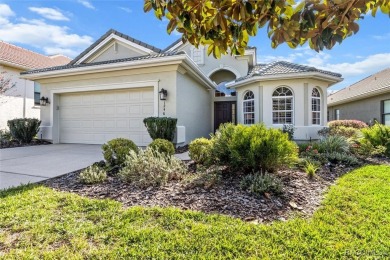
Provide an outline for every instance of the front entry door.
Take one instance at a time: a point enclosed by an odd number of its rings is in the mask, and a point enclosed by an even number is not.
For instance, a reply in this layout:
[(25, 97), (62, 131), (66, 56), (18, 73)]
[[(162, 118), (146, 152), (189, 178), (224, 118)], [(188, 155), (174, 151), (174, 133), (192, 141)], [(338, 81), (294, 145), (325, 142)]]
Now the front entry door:
[(214, 131), (215, 131), (219, 128), (220, 124), (232, 122), (230, 123), (236, 123), (236, 102), (234, 101), (224, 101), (222, 102), (215, 102), (214, 105)]

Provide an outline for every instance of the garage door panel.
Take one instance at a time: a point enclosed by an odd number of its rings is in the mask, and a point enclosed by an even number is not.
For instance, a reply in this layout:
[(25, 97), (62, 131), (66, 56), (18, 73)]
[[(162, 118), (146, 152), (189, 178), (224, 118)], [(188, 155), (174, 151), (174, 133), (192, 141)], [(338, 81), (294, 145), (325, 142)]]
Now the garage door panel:
[[(140, 146), (145, 146), (152, 141), (143, 123), (145, 117), (152, 116), (154, 112), (153, 105), (153, 88), (144, 88), (142, 89), (108, 91), (71, 94), (65, 94), (60, 96), (60, 142), (65, 143), (79, 143), (102, 144), (114, 138), (122, 137), (130, 139)], [(152, 99), (152, 102), (143, 99)]]

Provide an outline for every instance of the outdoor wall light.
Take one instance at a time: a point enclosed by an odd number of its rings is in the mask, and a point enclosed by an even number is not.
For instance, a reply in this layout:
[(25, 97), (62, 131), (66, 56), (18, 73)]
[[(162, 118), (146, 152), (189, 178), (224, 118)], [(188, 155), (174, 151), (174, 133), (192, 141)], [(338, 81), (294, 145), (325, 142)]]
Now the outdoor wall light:
[(43, 95), (40, 100), (40, 105), (43, 106), (47, 106), (45, 105), (50, 104), (48, 97), (45, 98)]
[(159, 93), (160, 95), (160, 100), (166, 100), (167, 98), (168, 91), (163, 88), (162, 88)]

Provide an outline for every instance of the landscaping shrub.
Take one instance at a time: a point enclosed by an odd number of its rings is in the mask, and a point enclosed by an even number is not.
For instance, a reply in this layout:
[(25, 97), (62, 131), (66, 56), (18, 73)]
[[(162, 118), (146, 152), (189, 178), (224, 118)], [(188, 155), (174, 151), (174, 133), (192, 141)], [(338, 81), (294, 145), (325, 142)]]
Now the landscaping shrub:
[(357, 154), (365, 156), (380, 156), (385, 154), (386, 152), (386, 147), (380, 145), (376, 147), (374, 147), (371, 143), (371, 142), (364, 138), (359, 138), (361, 139), (354, 140), (354, 142), (351, 146), (352, 150), (355, 154)]
[(33, 139), (38, 133), (41, 122), (40, 120), (33, 118), (18, 118), (20, 119), (16, 119), (8, 120), (7, 124), (8, 126), (13, 139), (17, 140), (21, 143), (30, 143)]
[(307, 174), (309, 178), (313, 178), (316, 174), (317, 170), (319, 169), (319, 165), (315, 162), (310, 160), (306, 160), (303, 168), (304, 170)]
[(231, 123), (225, 123), (227, 124), (222, 124), (216, 132), (215, 135), (211, 135), (211, 139), (212, 143), (211, 152), (212, 156), (210, 157), (217, 163), (223, 165), (227, 165), (230, 163), (231, 153), (229, 146), (229, 144), (231, 141), (236, 127), (237, 126)]
[(329, 136), (330, 132), (330, 128), (329, 127), (325, 127), (323, 128), (317, 132), (320, 137), (325, 138)]
[(180, 180), (187, 170), (182, 161), (174, 157), (149, 148), (145, 150), (140, 150), (137, 154), (135, 151), (131, 150), (125, 161), (124, 167), (119, 171), (119, 175), (122, 180), (132, 183), (142, 188), (150, 186), (158, 186), (166, 184), (169, 180)]
[(159, 138), (154, 140), (147, 146), (149, 147), (160, 152), (161, 153), (165, 153), (165, 154), (170, 156), (175, 154), (175, 149), (173, 144), (169, 141), (164, 139), (159, 139)]
[(359, 160), (354, 156), (349, 154), (336, 152), (326, 153), (325, 155), (328, 161), (334, 164), (338, 164), (340, 163), (349, 166), (359, 165)]
[(293, 140), (294, 136), (294, 134), (295, 130), (294, 125), (288, 124), (290, 125), (283, 125), (282, 131), (283, 133), (287, 133), (289, 138), (289, 140)]
[(351, 127), (356, 129), (360, 129), (367, 128), (368, 126), (367, 124), (361, 121), (357, 120), (336, 120), (328, 122), (328, 127), (332, 128), (336, 128), (341, 126), (346, 127)]
[(6, 130), (0, 130), (0, 141), (10, 141), (12, 140), (12, 136), (10, 132)]
[(193, 140), (189, 145), (189, 155), (191, 159), (195, 162), (199, 164), (206, 164), (210, 161), (211, 157), (212, 141), (208, 139), (204, 138), (200, 138)]
[(125, 161), (126, 157), (126, 155), (128, 155), (130, 151), (134, 151), (137, 152), (138, 148), (133, 141), (123, 138), (117, 138), (111, 140), (105, 144), (102, 145), (103, 155), (105, 160), (108, 165), (112, 167), (117, 166), (122, 166)]
[(237, 169), (242, 169), (245, 171), (256, 171), (260, 170), (272, 172), (283, 166), (292, 164), (297, 158), (297, 148), (296, 144), (288, 139), (288, 135), (277, 129), (272, 128), (268, 129), (262, 124), (255, 124), (250, 126), (237, 125), (234, 132), (228, 147), (230, 151), (230, 166)]
[(80, 174), (79, 177), (80, 182), (86, 184), (93, 184), (100, 183), (104, 182), (107, 178), (107, 174), (105, 170), (100, 167), (96, 165), (92, 165), (83, 170)]
[(342, 136), (346, 138), (357, 138), (361, 135), (361, 131), (359, 129), (351, 127), (340, 126), (338, 127), (330, 128), (329, 134), (331, 135), (335, 135)]
[(284, 133), (279, 129), (268, 129), (262, 124), (256, 124), (249, 126), (228, 124), (224, 124), (211, 139), (212, 143), (212, 148), (211, 157), (216, 163), (229, 166), (236, 170), (240, 170), (245, 172), (262, 170), (271, 172), (282, 166), (292, 164), (297, 158), (297, 148), (296, 144), (288, 139), (288, 135)]
[(164, 139), (169, 141), (172, 142), (174, 138), (174, 136), (176, 129), (177, 119), (175, 118), (163, 117), (148, 117), (143, 120), (144, 123), (150, 136), (153, 140), (158, 139)]
[(371, 127), (363, 129), (362, 133), (365, 139), (369, 141), (373, 146), (375, 148), (381, 146), (386, 147), (386, 151), (385, 154), (390, 157), (390, 126), (386, 126), (381, 124), (376, 124)]
[(331, 152), (345, 153), (349, 152), (350, 146), (349, 142), (348, 141), (345, 137), (341, 136), (333, 136), (331, 135), (326, 138), (320, 140), (320, 141), (313, 144), (313, 147), (318, 150), (319, 153), (333, 153)]
[(266, 193), (281, 194), (282, 192), (283, 186), (281, 181), (276, 177), (272, 175), (267, 173), (261, 174), (257, 172), (258, 173), (255, 173), (244, 176), (240, 183), (240, 188), (249, 192), (254, 195), (260, 196)]

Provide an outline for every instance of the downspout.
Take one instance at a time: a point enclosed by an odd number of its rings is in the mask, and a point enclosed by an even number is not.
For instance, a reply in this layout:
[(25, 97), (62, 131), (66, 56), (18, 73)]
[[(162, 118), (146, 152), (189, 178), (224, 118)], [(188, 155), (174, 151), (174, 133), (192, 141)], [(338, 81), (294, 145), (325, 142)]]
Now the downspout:
[(24, 89), (23, 104), (23, 118), (26, 118), (26, 79), (24, 79)]

